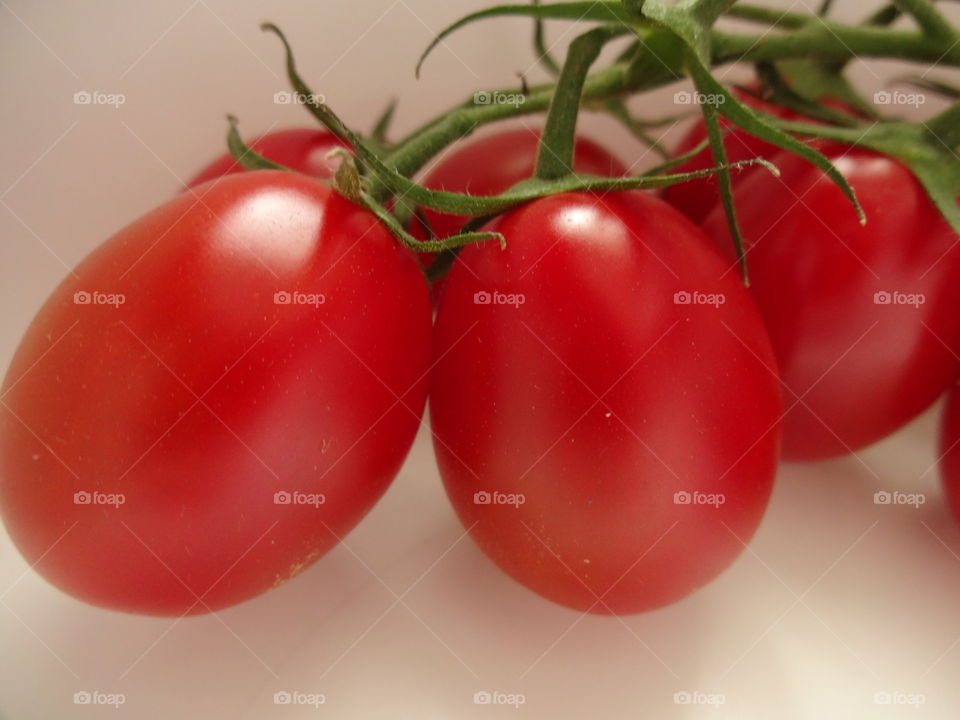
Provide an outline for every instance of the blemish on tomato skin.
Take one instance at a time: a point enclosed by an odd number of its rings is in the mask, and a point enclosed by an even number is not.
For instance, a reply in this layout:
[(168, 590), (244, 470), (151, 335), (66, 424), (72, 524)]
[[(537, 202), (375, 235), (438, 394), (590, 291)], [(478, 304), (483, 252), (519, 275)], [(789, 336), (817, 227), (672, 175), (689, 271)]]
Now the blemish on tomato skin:
[(274, 581), (272, 587), (275, 588), (293, 578), (299, 574), (316, 560), (321, 554), (320, 548), (314, 548), (300, 560), (291, 564), (285, 574), (277, 573)]

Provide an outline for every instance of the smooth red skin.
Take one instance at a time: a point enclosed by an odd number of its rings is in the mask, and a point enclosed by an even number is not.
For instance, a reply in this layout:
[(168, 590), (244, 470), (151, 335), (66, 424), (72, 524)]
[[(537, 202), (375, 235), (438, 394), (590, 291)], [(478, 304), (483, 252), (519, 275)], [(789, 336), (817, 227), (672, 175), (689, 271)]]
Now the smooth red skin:
[(953, 385), (948, 392), (942, 415), (939, 441), (940, 455), (939, 463), (941, 480), (946, 498), (947, 505), (955, 519), (960, 523), (960, 386)]
[[(570, 193), (537, 200), (505, 214), (487, 226), (506, 235), (507, 248), (475, 244), (464, 249), (449, 276), (436, 318), (430, 401), (436, 453), (445, 486), (458, 515), (483, 550), (507, 573), (540, 595), (578, 610), (625, 615), (672, 603), (710, 580), (731, 563), (758, 525), (768, 501), (778, 456), (780, 401), (772, 354), (758, 312), (722, 257), (687, 219), (652, 195), (630, 192), (604, 195)], [(675, 491), (725, 492), (728, 502), (719, 508), (673, 504)], [(673, 304), (675, 291), (725, 292), (728, 301), (720, 307)], [(526, 494), (521, 507), (473, 504), (474, 493), (483, 490)], [(473, 304), (474, 292), (525, 293), (527, 302), (519, 307)]]
[[(256, 138), (248, 143), (253, 150), (264, 157), (283, 166), (317, 178), (327, 179), (332, 178), (340, 161), (335, 158), (326, 158), (331, 150), (341, 147), (350, 148), (347, 144), (328, 131), (309, 128), (297, 128), (272, 132)], [(226, 153), (215, 160), (203, 169), (188, 183), (188, 187), (195, 187), (209, 180), (235, 173), (244, 172), (244, 168), (237, 163), (230, 154)]]
[[(861, 227), (849, 201), (824, 173), (791, 153), (783, 152), (772, 159), (782, 172), (779, 179), (766, 172), (747, 178), (734, 192), (740, 226), (747, 243), (751, 291), (768, 327), (784, 387), (784, 456), (789, 459), (808, 460), (839, 456), (874, 443), (898, 429), (932, 403), (960, 372), (955, 353), (960, 353), (960, 256), (954, 246), (957, 238), (909, 170), (894, 160), (867, 150), (832, 144), (816, 143), (852, 184), (869, 220)], [(875, 304), (872, 299), (877, 291), (926, 294), (926, 303), (918, 308)], [(723, 209), (717, 206), (702, 226), (733, 257)]]
[[(158, 616), (197, 613), (232, 605), (278, 585), (324, 554), (361, 519), (390, 484), (412, 443), (425, 401), (432, 315), (425, 283), (413, 259), (371, 215), (309, 177), (282, 172), (258, 171), (234, 175), (200, 189), (202, 204), (187, 192), (145, 215), (94, 251), (55, 291), (30, 326), (7, 373), (0, 424), (0, 507), (9, 534), (28, 562), (55, 586), (92, 604)], [(119, 308), (72, 304), (73, 293), (79, 289), (126, 293), (128, 301)], [(127, 502), (118, 509), (73, 504), (73, 494), (80, 490), (125, 493)], [(320, 508), (273, 504), (277, 490), (327, 494)], [(274, 304), (276, 290), (326, 294), (326, 303), (317, 307)]]
[[(715, 175), (671, 185), (663, 191), (662, 198), (696, 223), (700, 223), (720, 201), (718, 184)], [(732, 163), (758, 157), (769, 159), (780, 152), (779, 148), (730, 123), (726, 118), (720, 117), (720, 125), (725, 130), (724, 143), (728, 163)], [(750, 107), (783, 119), (798, 119), (798, 114), (783, 107), (764, 101), (749, 93), (731, 87), (732, 94)], [(675, 149), (674, 155), (679, 156), (691, 151), (708, 137), (705, 122), (701, 119), (694, 124)], [(710, 168), (716, 165), (708, 146), (672, 171), (676, 173), (687, 173)], [(731, 182), (735, 186), (759, 168), (750, 167), (731, 172)]]

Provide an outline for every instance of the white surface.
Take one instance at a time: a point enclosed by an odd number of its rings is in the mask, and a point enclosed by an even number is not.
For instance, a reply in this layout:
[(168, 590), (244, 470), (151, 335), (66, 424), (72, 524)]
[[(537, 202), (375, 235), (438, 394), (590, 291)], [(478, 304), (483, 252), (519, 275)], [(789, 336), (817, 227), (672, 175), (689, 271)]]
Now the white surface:
[[(584, 617), (534, 596), (499, 572), (464, 535), (442, 491), (425, 431), (388, 495), (342, 545), (292, 582), (267, 595), (220, 614), (175, 621), (110, 613), (72, 601), (32, 574), (4, 535), (0, 543), (0, 717), (9, 720), (62, 717), (205, 718), (461, 718), (484, 717), (711, 718), (954, 718), (960, 716), (956, 679), (960, 665), (960, 532), (943, 509), (933, 466), (936, 418), (929, 414), (906, 430), (856, 459), (782, 468), (769, 512), (754, 542), (731, 569), (696, 595), (658, 612), (626, 618)], [(63, 274), (107, 235), (174, 192), (178, 183), (223, 148), (224, 112), (237, 112), (247, 133), (310, 122), (299, 108), (272, 104), (273, 93), (284, 88), (279, 45), (256, 28), (267, 16), (288, 30), (305, 74), (349, 122), (366, 127), (389, 97), (400, 96), (399, 126), (404, 131), (479, 88), (505, 85), (530, 65), (527, 22), (495, 20), (465, 31), (427, 65), (421, 84), (412, 80), (413, 60), (436, 29), (479, 3), (436, 0), (229, 2), (0, 2), (0, 45), (3, 49), (0, 186), (0, 360), (4, 367), (34, 312)], [(586, 123), (627, 161), (651, 162), (620, 128), (603, 119)], [(921, 508), (875, 506), (872, 494), (881, 489), (927, 493)], [(122, 108), (74, 106), (73, 93), (84, 90), (126, 94)], [(76, 706), (72, 695), (83, 690), (125, 694), (123, 708)], [(274, 705), (277, 690), (324, 694), (323, 707)], [(524, 694), (523, 707), (475, 705), (479, 690)], [(723, 706), (676, 705), (674, 692), (723, 693)], [(923, 694), (923, 706), (876, 705), (877, 692)], [(856, 71), (873, 88), (886, 65)], [(671, 113), (667, 89), (650, 115)], [(573, 26), (555, 25), (554, 40)]]

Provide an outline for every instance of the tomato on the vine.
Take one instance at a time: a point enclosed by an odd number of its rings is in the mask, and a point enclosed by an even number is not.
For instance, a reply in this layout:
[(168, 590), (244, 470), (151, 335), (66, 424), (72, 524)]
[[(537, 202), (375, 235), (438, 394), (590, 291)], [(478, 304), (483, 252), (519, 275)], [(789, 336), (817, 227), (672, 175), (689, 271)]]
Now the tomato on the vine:
[(278, 585), (320, 557), (357, 524), (391, 482), (412, 443), (425, 403), (432, 317), (425, 281), (413, 258), (371, 214), (305, 174), (255, 170), (197, 188), (203, 202), (186, 192), (137, 220), (94, 251), (55, 291), (29, 327), (6, 376), (0, 420), (0, 511), (14, 543), (37, 571), (62, 590), (99, 606), (148, 614), (177, 615), (227, 607)]
[(691, 222), (659, 199), (641, 191), (604, 194), (567, 193), (539, 199), (505, 213), (486, 226), (506, 236), (506, 250), (491, 243), (465, 247), (453, 267), (440, 300), (435, 328), (430, 397), (436, 452), (445, 487), (458, 514), (483, 550), (507, 573), (541, 595), (578, 610), (617, 614), (643, 611), (675, 601), (712, 579), (733, 561), (755, 530), (767, 504), (778, 458), (780, 398), (769, 341), (754, 305), (721, 255)]
[[(848, 199), (823, 172), (792, 153), (782, 152), (771, 159), (782, 172), (779, 178), (765, 172), (753, 173), (735, 188), (734, 198), (746, 247), (752, 294), (764, 318), (776, 354), (784, 389), (784, 456), (793, 459), (825, 458), (856, 450), (880, 440), (917, 415), (939, 396), (960, 371), (960, 318), (960, 256), (956, 236), (911, 172), (896, 160), (872, 151), (819, 141), (813, 145), (826, 155), (853, 186), (868, 219), (862, 227)], [(702, 226), (727, 251), (732, 247), (722, 207), (717, 206)]]
[[(265, 158), (288, 168), (311, 176), (325, 179), (333, 177), (340, 160), (328, 157), (329, 153), (336, 148), (350, 148), (347, 144), (332, 133), (324, 129), (302, 128), (295, 128), (271, 132), (256, 138), (247, 144), (250, 148)], [(243, 172), (244, 168), (236, 162), (231, 154), (227, 153), (217, 158), (204, 168), (188, 183), (188, 187), (194, 187), (212, 179), (218, 178), (228, 174)]]

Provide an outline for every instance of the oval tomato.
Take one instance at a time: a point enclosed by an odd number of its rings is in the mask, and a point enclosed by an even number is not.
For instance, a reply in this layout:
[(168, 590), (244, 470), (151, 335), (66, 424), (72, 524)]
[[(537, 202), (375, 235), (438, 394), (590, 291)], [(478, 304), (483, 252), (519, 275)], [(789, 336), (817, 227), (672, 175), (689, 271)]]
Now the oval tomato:
[[(784, 386), (784, 456), (793, 459), (827, 458), (856, 450), (884, 438), (926, 408), (956, 376), (960, 367), (955, 354), (960, 352), (960, 262), (954, 234), (909, 170), (895, 160), (871, 151), (829, 143), (816, 143), (854, 188), (869, 220), (861, 227), (851, 204), (822, 171), (787, 151), (771, 159), (782, 170), (779, 179), (766, 172), (751, 174), (734, 192), (740, 226), (746, 241), (752, 293), (768, 327)], [(731, 245), (722, 208), (717, 206), (702, 227), (725, 249)]]
[(198, 189), (202, 202), (184, 193), (137, 220), (98, 248), (59, 286), (31, 324), (5, 379), (0, 427), (0, 509), (12, 539), (31, 565), (57, 587), (88, 602), (115, 609), (163, 615), (203, 612), (237, 603), (282, 583), (325, 553), (366, 514), (397, 472), (414, 438), (425, 400), (432, 316), (425, 284), (413, 258), (369, 213), (307, 176), (274, 170), (237, 174)]
[[(340, 162), (338, 159), (327, 157), (332, 149), (350, 146), (325, 129), (296, 128), (271, 132), (256, 138), (248, 143), (251, 148), (263, 157), (290, 169), (318, 178), (332, 178)], [(215, 160), (203, 169), (188, 183), (188, 187), (194, 187), (210, 180), (234, 173), (243, 172), (244, 168), (237, 163), (230, 154), (226, 153)]]
[(675, 601), (716, 576), (737, 556), (758, 525), (768, 500), (778, 455), (780, 401), (772, 354), (759, 314), (721, 256), (686, 218), (653, 196), (637, 191), (604, 194), (570, 193), (539, 199), (506, 213), (486, 226), (506, 235), (506, 251), (491, 243), (465, 247), (449, 275), (436, 320), (430, 402), (436, 452), (445, 487), (461, 520), (485, 552), (507, 573), (542, 596), (579, 610), (616, 614), (642, 611)]

